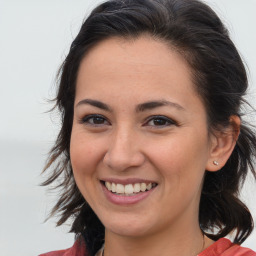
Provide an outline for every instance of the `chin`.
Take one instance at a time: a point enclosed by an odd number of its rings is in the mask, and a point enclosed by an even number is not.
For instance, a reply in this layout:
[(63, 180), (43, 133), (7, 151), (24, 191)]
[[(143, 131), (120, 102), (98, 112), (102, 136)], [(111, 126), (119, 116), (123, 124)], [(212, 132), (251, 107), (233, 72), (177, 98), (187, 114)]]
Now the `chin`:
[(113, 225), (108, 228), (105, 228), (111, 232), (116, 234), (116, 235), (128, 237), (142, 237), (146, 235), (148, 235), (148, 233), (144, 228), (140, 227), (131, 227), (131, 225), (123, 226), (122, 227), (115, 225)]
[(103, 223), (106, 229), (107, 230), (120, 236), (137, 237), (139, 237), (144, 236), (149, 234), (152, 228), (152, 226), (148, 224), (152, 224), (152, 221), (146, 220), (146, 217), (142, 220), (131, 218), (125, 217), (127, 218), (115, 218), (113, 217), (111, 221), (103, 221)]

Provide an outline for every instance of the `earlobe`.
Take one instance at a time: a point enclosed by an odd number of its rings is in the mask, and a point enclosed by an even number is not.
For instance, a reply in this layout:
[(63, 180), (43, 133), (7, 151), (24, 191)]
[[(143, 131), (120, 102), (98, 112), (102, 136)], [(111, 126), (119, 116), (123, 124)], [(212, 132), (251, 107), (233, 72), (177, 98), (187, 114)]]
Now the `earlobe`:
[(240, 131), (240, 127), (241, 121), (239, 117), (234, 115), (230, 117), (230, 122), (229, 120), (230, 125), (222, 130), (218, 131), (216, 131), (212, 137), (212, 144), (211, 146), (209, 158), (206, 166), (206, 170), (208, 171), (212, 171), (212, 172), (220, 170), (226, 163), (231, 155), (236, 144)]
[(218, 166), (219, 164), (219, 162), (215, 160), (213, 162), (214, 165)]

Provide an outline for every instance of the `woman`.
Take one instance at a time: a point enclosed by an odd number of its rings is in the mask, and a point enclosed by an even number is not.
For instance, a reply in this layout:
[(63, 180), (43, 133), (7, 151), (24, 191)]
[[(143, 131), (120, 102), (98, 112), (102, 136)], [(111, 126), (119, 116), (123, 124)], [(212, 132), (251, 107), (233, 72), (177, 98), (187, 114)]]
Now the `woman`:
[[(59, 226), (72, 217), (73, 223), (71, 231), (76, 234), (76, 242), (72, 248), (43, 255), (124, 255), (163, 255), (201, 255), (256, 255), (253, 251), (239, 246), (253, 230), (253, 220), (247, 207), (238, 198), (239, 190), (249, 170), (256, 176), (253, 164), (256, 154), (256, 138), (253, 130), (242, 119), (242, 107), (247, 86), (246, 72), (240, 57), (225, 28), (214, 12), (206, 5), (196, 0), (112, 0), (98, 6), (85, 21), (71, 46), (70, 51), (60, 70), (60, 82), (56, 103), (62, 114), (62, 127), (45, 170), (54, 165), (45, 186), (59, 180), (58, 188), (62, 188), (62, 193), (51, 214), (60, 213)], [(233, 243), (224, 237), (233, 233)]]

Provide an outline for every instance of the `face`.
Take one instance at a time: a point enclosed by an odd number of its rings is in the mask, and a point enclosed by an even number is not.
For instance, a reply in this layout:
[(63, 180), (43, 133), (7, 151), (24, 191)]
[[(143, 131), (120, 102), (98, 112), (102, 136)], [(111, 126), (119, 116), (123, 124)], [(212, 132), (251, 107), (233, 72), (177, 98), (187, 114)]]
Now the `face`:
[(189, 67), (183, 58), (164, 43), (145, 36), (132, 41), (114, 38), (103, 41), (89, 51), (86, 57), (82, 60), (78, 74), (74, 110), (74, 116), (70, 150), (72, 167), (77, 185), (82, 194), (104, 225), (107, 232), (123, 236), (143, 236), (160, 232), (178, 230), (185, 230), (190, 225), (198, 225), (198, 211), (202, 182), (206, 167), (210, 158), (211, 144), (208, 134), (205, 108), (194, 88)]

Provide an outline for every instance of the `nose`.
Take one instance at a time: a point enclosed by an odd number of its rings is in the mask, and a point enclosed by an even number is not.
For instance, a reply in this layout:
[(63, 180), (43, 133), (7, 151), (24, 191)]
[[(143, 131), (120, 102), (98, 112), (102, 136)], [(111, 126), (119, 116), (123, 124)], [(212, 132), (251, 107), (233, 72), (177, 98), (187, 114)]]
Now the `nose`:
[(141, 150), (141, 146), (140, 139), (135, 134), (135, 132), (131, 131), (118, 131), (110, 137), (110, 143), (108, 147), (107, 151), (104, 157), (103, 161), (107, 166), (113, 170), (118, 171), (124, 171), (132, 167), (138, 167), (143, 164), (145, 160), (145, 156)]

